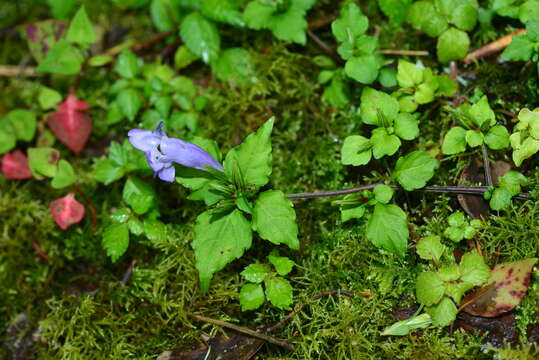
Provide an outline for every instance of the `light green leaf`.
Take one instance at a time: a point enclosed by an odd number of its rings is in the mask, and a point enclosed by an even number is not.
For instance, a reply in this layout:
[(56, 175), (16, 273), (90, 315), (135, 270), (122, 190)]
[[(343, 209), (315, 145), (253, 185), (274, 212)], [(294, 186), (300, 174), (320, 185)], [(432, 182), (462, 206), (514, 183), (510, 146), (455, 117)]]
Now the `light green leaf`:
[(295, 264), (292, 260), (286, 257), (271, 254), (267, 256), (269, 261), (274, 266), (278, 274), (282, 276), (289, 274)]
[(293, 209), (291, 201), (286, 198), (283, 192), (276, 190), (270, 190), (260, 194), (255, 203), (253, 214), (253, 229), (258, 232), (263, 239), (271, 242), (276, 245), (281, 244), (285, 244), (293, 249), (299, 249), (298, 230), (296, 222), (296, 215)]
[(31, 141), (34, 137), (36, 129), (36, 118), (35, 114), (31, 111), (22, 109), (16, 109), (11, 111), (10, 111), (6, 117), (6, 119), (10, 124), (15, 136), (19, 139), (25, 141)]
[(445, 288), (444, 283), (438, 274), (434, 272), (423, 272), (417, 277), (416, 284), (416, 297), (419, 303), (428, 306), (438, 303), (443, 297)]
[(262, 264), (251, 264), (245, 268), (240, 274), (247, 281), (259, 284), (270, 274), (269, 266)]
[(44, 176), (49, 177), (54, 177), (57, 172), (57, 164), (59, 160), (60, 156), (59, 151), (53, 148), (28, 148), (28, 164), (33, 176), (37, 179), (42, 179)]
[(268, 4), (264, 4), (260, 2), (256, 1), (250, 1), (245, 8), (243, 15), (243, 19), (249, 28), (258, 30), (269, 27), (270, 19), (274, 11), (274, 7)]
[(348, 221), (352, 219), (357, 219), (362, 218), (365, 212), (365, 207), (363, 206), (355, 206), (357, 207), (347, 208), (341, 209), (341, 221), (344, 222)]
[(397, 25), (402, 25), (406, 17), (409, 7), (413, 0), (378, 0), (378, 4), (385, 15), (388, 16), (391, 22)]
[(481, 255), (474, 251), (464, 254), (459, 265), (459, 270), (461, 275), (460, 280), (474, 286), (478, 286), (483, 284), (488, 278), (490, 273), (490, 268), (485, 264), (484, 259)]
[(378, 159), (384, 156), (390, 156), (396, 153), (400, 146), (401, 142), (399, 138), (395, 135), (389, 135), (384, 128), (379, 128), (375, 130), (382, 130), (380, 131), (374, 131), (370, 141), (372, 145), (372, 151), (375, 159)]
[(265, 299), (264, 292), (260, 284), (247, 284), (241, 287), (239, 298), (241, 306), (243, 311), (247, 311), (256, 309), (260, 307), (264, 303)]
[(373, 192), (376, 200), (381, 203), (385, 204), (389, 203), (389, 202), (393, 196), (395, 190), (391, 187), (383, 184), (378, 184), (373, 190)]
[(252, 233), (250, 224), (240, 211), (236, 209), (230, 213), (214, 220), (212, 213), (207, 211), (198, 216), (195, 228), (195, 235), (192, 245), (194, 249), (196, 262), (196, 267), (199, 272), (200, 285), (202, 293), (206, 293), (208, 291), (213, 274), (222, 269), (230, 262), (242, 256), (245, 250), (251, 247), (252, 239)]
[(416, 138), (419, 134), (419, 130), (418, 123), (417, 119), (412, 115), (408, 113), (399, 113), (396, 118), (394, 124), (395, 130), (395, 134), (399, 136), (402, 140), (412, 140)]
[(128, 178), (124, 186), (122, 196), (124, 201), (133, 209), (135, 213), (139, 215), (144, 214), (150, 210), (151, 208), (155, 206), (156, 196), (154, 188), (150, 185), (139, 178), (133, 176), (133, 177)]
[(220, 36), (216, 26), (197, 12), (193, 12), (185, 17), (180, 26), (180, 35), (182, 39), (192, 53), (198, 56), (206, 63), (212, 62), (218, 58), (220, 47)]
[(414, 151), (398, 159), (395, 169), (394, 176), (402, 187), (406, 190), (410, 191), (424, 187), (428, 181), (434, 176), (434, 172), (438, 165), (438, 161), (425, 151)]
[(117, 59), (114, 70), (123, 78), (130, 79), (135, 78), (140, 72), (140, 67), (137, 58), (135, 54), (129, 50), (125, 50), (120, 53)]
[(215, 21), (221, 22), (235, 26), (240, 27), (244, 25), (242, 14), (238, 9), (238, 2), (235, 0), (204, 0), (200, 2), (201, 8), (200, 9), (203, 15)]
[(474, 122), (480, 129), (487, 128), (487, 129), (492, 126), (496, 124), (495, 115), (490, 106), (488, 100), (486, 96), (483, 96), (479, 101), (471, 106), (468, 112)]
[(383, 117), (388, 124), (392, 124), (399, 111), (399, 103), (395, 98), (383, 92), (367, 87), (362, 90), (360, 108), (362, 120), (365, 124), (383, 126), (380, 117)]
[(449, 132), (445, 135), (443, 144), (442, 145), (442, 153), (447, 155), (451, 155), (463, 152), (466, 150), (466, 135), (467, 131), (463, 128), (458, 126), (455, 126), (449, 130)]
[(332, 31), (336, 39), (341, 42), (346, 42), (353, 43), (356, 37), (365, 33), (368, 27), (368, 18), (364, 15), (362, 13), (359, 7), (353, 3), (349, 3), (342, 8), (339, 16), (332, 24)]
[(395, 205), (388, 205), (379, 203), (375, 205), (374, 211), (367, 224), (366, 235), (367, 239), (372, 242), (375, 246), (383, 248), (403, 258), (405, 254), (409, 235), (406, 213), (399, 207)]
[(61, 159), (58, 164), (57, 172), (51, 182), (51, 186), (56, 189), (64, 188), (72, 184), (76, 181), (76, 176), (73, 169), (71, 165), (67, 160)]
[(370, 160), (372, 155), (371, 149), (372, 147), (370, 140), (362, 136), (357, 135), (353, 135), (345, 138), (341, 151), (341, 162), (345, 165), (352, 165), (356, 166), (368, 164)]
[(512, 195), (510, 191), (505, 186), (500, 188), (496, 188), (493, 192), (489, 204), (490, 208), (497, 211), (506, 210), (510, 207)]
[(248, 184), (259, 186), (265, 185), (269, 180), (269, 176), (272, 171), (271, 161), (272, 159), (271, 134), (275, 118), (271, 118), (262, 125), (256, 132), (249, 135), (242, 144), (231, 149), (227, 155), (224, 164), (225, 172), (230, 179), (233, 179), (233, 173), (236, 167), (239, 170), (244, 181)]
[(423, 70), (411, 63), (405, 60), (399, 59), (398, 64), (398, 69), (397, 80), (400, 87), (405, 88), (411, 88), (422, 83), (423, 79)]
[(62, 101), (62, 97), (60, 93), (53, 89), (49, 88), (45, 86), (41, 86), (38, 96), (38, 100), (40, 107), (44, 110), (52, 109)]
[(369, 84), (375, 81), (378, 76), (378, 71), (381, 65), (377, 57), (373, 55), (367, 55), (359, 57), (353, 57), (345, 63), (345, 71), (346, 75), (359, 82), (363, 84)]
[(426, 313), (416, 316), (412, 316), (396, 323), (386, 328), (381, 334), (383, 336), (402, 336), (407, 335), (413, 331), (419, 329), (423, 329), (429, 327), (432, 323), (430, 315)]
[(271, 303), (275, 306), (283, 310), (290, 309), (293, 299), (293, 291), (292, 287), (289, 282), (285, 279), (280, 277), (272, 277), (265, 280), (266, 292), (266, 296)]
[(70, 23), (70, 25), (67, 31), (66, 39), (68, 42), (75, 43), (83, 45), (87, 45), (93, 43), (97, 41), (97, 36), (94, 29), (92, 24), (85, 10), (85, 6), (81, 6)]
[(102, 244), (105, 249), (107, 254), (111, 259), (112, 262), (116, 262), (126, 251), (129, 245), (129, 233), (127, 224), (123, 223), (119, 223), (117, 224), (113, 224), (109, 226), (104, 230), (102, 238)]
[(416, 246), (416, 251), (420, 258), (426, 260), (433, 260), (437, 263), (446, 249), (446, 248), (442, 243), (441, 245), (440, 237), (436, 235), (429, 235), (420, 239)]
[(128, 88), (121, 90), (116, 99), (116, 101), (122, 114), (130, 120), (128, 121), (134, 121), (136, 117), (142, 106), (142, 97), (140, 93), (136, 89), (132, 88)]
[(509, 61), (526, 61), (530, 59), (534, 51), (534, 43), (530, 41), (527, 35), (523, 34), (524, 35), (518, 35), (513, 37), (511, 42), (507, 48), (502, 52), (501, 56), (504, 60)]
[(150, 7), (150, 16), (154, 25), (158, 31), (162, 32), (166, 32), (175, 29), (176, 25), (179, 21), (181, 13), (180, 12), (180, 2), (176, 0), (152, 0)]
[(79, 50), (70, 44), (65, 40), (58, 40), (46, 54), (45, 58), (41, 61), (36, 69), (36, 72), (45, 72), (62, 75), (70, 75), (78, 73), (81, 71), (81, 66), (84, 60), (84, 59)]
[(467, 53), (469, 48), (470, 42), (468, 35), (464, 32), (460, 30), (454, 28), (450, 28), (440, 35), (438, 39), (437, 46), (437, 56), (440, 61), (445, 63), (450, 61), (457, 60), (461, 59), (465, 57)]
[(431, 316), (433, 326), (439, 327), (443, 327), (447, 326), (453, 322), (456, 318), (458, 311), (453, 301), (448, 297), (444, 297), (436, 306), (430, 307), (426, 309), (427, 313)]
[(119, 167), (110, 160), (105, 158), (106, 159), (100, 159), (96, 164), (93, 173), (97, 181), (107, 185), (121, 178), (125, 175), (125, 171), (123, 167)]
[[(519, 145), (514, 150), (512, 156), (515, 165), (519, 167), (525, 159), (528, 159), (539, 151), (539, 140), (533, 139), (535, 138), (528, 137)], [(514, 133), (510, 138), (513, 138)]]
[(483, 144), (483, 139), (484, 139), (483, 135), (480, 131), (476, 130), (468, 130), (467, 129), (465, 138), (467, 143), (470, 147), (475, 147), (479, 146)]
[(504, 126), (500, 125), (495, 126), (491, 127), (486, 135), (484, 140), (486, 145), (490, 148), (494, 150), (500, 150), (509, 147), (509, 132)]
[(256, 81), (256, 76), (254, 67), (249, 54), (244, 48), (233, 48), (232, 49), (228, 49), (222, 52), (215, 67), (215, 71), (218, 78), (223, 81), (231, 81), (239, 84), (243, 84)]
[(453, 24), (458, 28), (465, 31), (469, 31), (473, 29), (477, 22), (478, 12), (477, 8), (469, 4), (462, 4), (451, 10), (449, 22)]

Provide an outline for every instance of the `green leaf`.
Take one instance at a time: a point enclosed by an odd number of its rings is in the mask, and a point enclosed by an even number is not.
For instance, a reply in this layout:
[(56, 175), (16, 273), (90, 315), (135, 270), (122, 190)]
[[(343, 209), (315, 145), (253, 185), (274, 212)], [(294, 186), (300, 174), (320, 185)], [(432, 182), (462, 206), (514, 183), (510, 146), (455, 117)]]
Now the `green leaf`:
[(115, 223), (121, 223), (121, 224), (125, 223), (130, 219), (131, 215), (131, 211), (127, 208), (122, 208), (115, 211), (109, 216), (111, 220)]
[(353, 3), (349, 3), (341, 9), (339, 16), (332, 24), (332, 31), (336, 39), (341, 42), (346, 42), (353, 43), (356, 37), (365, 33), (368, 27), (368, 18), (364, 15), (362, 13), (359, 7)]
[(389, 202), (393, 196), (395, 190), (391, 187), (383, 184), (378, 184), (380, 185), (376, 185), (373, 191), (375, 198), (379, 203), (385, 204), (389, 203)]
[(455, 226), (450, 226), (444, 230), (444, 236), (457, 243), (461, 241), (464, 238), (465, 232), (464, 228), (459, 227)]
[(97, 181), (107, 185), (121, 178), (126, 174), (124, 168), (120, 167), (115, 164), (111, 160), (104, 158), (106, 159), (100, 159), (96, 164), (94, 168), (93, 173)]
[(461, 4), (452, 10), (449, 18), (449, 22), (453, 24), (458, 28), (464, 31), (468, 31), (472, 30), (475, 26), (477, 22), (478, 13), (477, 8), (469, 4)]
[(423, 83), (418, 86), (414, 94), (414, 100), (419, 104), (425, 104), (433, 101), (435, 97), (435, 94), (437, 83), (433, 85), (428, 83)]
[(478, 286), (483, 284), (488, 278), (490, 273), (490, 268), (485, 264), (484, 259), (481, 255), (474, 251), (464, 254), (459, 265), (459, 270), (461, 275), (460, 280), (474, 286)]
[(155, 191), (152, 186), (145, 182), (139, 178), (135, 177), (129, 177), (124, 186), (122, 195), (123, 199), (134, 211), (138, 215), (144, 214), (150, 210), (151, 208), (155, 206), (156, 196)]
[(535, 0), (529, 0), (527, 1), (526, 1), (520, 6), (519, 11), (519, 18), (522, 23), (525, 24), (530, 20), (539, 18), (539, 1)]
[(158, 31), (163, 32), (174, 30), (179, 22), (180, 16), (181, 16), (180, 9), (180, 1), (174, 0), (152, 0), (150, 7), (150, 16), (154, 25)]
[(483, 96), (479, 101), (471, 106), (468, 112), (474, 122), (480, 129), (487, 128), (487, 129), (492, 126), (496, 124), (495, 115), (490, 106), (488, 100), (486, 96)]
[(428, 306), (438, 303), (443, 297), (445, 288), (444, 283), (438, 274), (434, 272), (423, 272), (417, 277), (416, 284), (416, 297), (419, 303)]
[(425, 151), (414, 151), (398, 159), (395, 169), (394, 176), (402, 187), (406, 190), (410, 191), (424, 187), (429, 180), (434, 176), (434, 172), (438, 165), (438, 161)]
[(120, 53), (117, 59), (114, 70), (119, 74), (122, 78), (131, 79), (135, 78), (140, 72), (140, 68), (137, 57), (134, 53), (129, 50), (125, 50)]
[(70, 25), (67, 31), (66, 38), (67, 42), (75, 43), (83, 45), (87, 45), (93, 43), (97, 41), (97, 36), (94, 29), (92, 24), (85, 10), (85, 6), (81, 6), (70, 23)]
[(113, 224), (105, 228), (102, 238), (102, 244), (105, 249), (107, 254), (111, 259), (112, 262), (116, 262), (126, 251), (129, 245), (129, 235), (128, 228), (127, 224), (123, 223)]
[(158, 220), (154, 219), (150, 219), (146, 218), (148, 219), (144, 219), (143, 226), (145, 234), (149, 240), (154, 241), (158, 240), (162, 240), (166, 238), (166, 228), (165, 224)]
[(395, 134), (399, 136), (402, 140), (412, 140), (416, 138), (419, 134), (419, 130), (418, 123), (417, 119), (412, 115), (408, 113), (399, 113), (396, 118), (394, 124), (395, 130)]
[(295, 250), (299, 249), (298, 230), (296, 222), (296, 215), (293, 209), (291, 201), (286, 198), (283, 192), (276, 190), (272, 190), (261, 193), (257, 199), (253, 211), (253, 229), (258, 232), (260, 237), (277, 245), (284, 244)]
[(67, 160), (61, 159), (58, 164), (57, 172), (52, 180), (51, 185), (53, 188), (58, 189), (66, 187), (72, 184), (76, 181), (76, 176), (73, 169), (71, 165)]
[(286, 257), (271, 254), (267, 256), (269, 261), (274, 266), (278, 274), (282, 276), (289, 274), (295, 264), (292, 260)]
[(210, 63), (218, 58), (220, 49), (220, 36), (216, 26), (197, 12), (193, 12), (185, 17), (180, 26), (180, 35), (183, 41), (192, 53), (198, 56), (206, 63)]
[(50, 177), (54, 177), (57, 172), (57, 164), (60, 157), (59, 151), (53, 148), (28, 148), (28, 164), (33, 176), (38, 179), (42, 179), (43, 176)]
[(445, 135), (444, 140), (442, 146), (442, 153), (447, 155), (451, 155), (463, 152), (466, 150), (466, 135), (467, 131), (463, 128), (458, 126), (455, 126), (449, 130), (449, 132)]
[(410, 334), (413, 330), (422, 329), (429, 327), (432, 323), (430, 315), (426, 313), (416, 316), (412, 316), (396, 323), (386, 328), (381, 334), (383, 336), (402, 336)]
[(397, 74), (394, 68), (382, 68), (379, 73), (378, 80), (382, 86), (387, 88), (394, 87), (397, 85), (397, 79), (396, 81)]
[(513, 37), (511, 42), (507, 48), (502, 52), (501, 56), (504, 60), (509, 61), (526, 61), (530, 59), (534, 51), (534, 43), (530, 41), (527, 35), (523, 34), (524, 35), (518, 35)]
[(196, 60), (198, 59), (198, 56), (197, 56), (190, 51), (185, 45), (183, 45), (179, 47), (175, 53), (174, 58), (174, 64), (176, 68), (180, 70), (188, 66)]
[(365, 212), (365, 207), (363, 206), (355, 206), (357, 207), (347, 208), (341, 209), (341, 221), (344, 222), (348, 221), (352, 219), (357, 219), (362, 218)]
[(511, 170), (503, 175), (498, 181), (497, 185), (505, 188), (514, 196), (518, 194), (521, 190), (521, 185), (525, 185), (528, 184), (528, 179), (521, 173), (517, 171)]
[(500, 188), (496, 188), (493, 192), (489, 204), (490, 208), (497, 211), (506, 210), (510, 207), (512, 195), (510, 191), (505, 187)]
[(244, 9), (243, 18), (248, 27), (252, 29), (258, 30), (269, 27), (271, 17), (274, 11), (274, 7), (268, 4), (264, 4), (260, 2), (256, 1), (250, 1)]
[(448, 24), (444, 16), (438, 12), (432, 3), (428, 1), (417, 1), (413, 3), (409, 9), (407, 17), (407, 21), (411, 23), (414, 29), (424, 31), (429, 37), (438, 37), (443, 31), (447, 29)]
[(271, 277), (265, 281), (266, 291), (266, 296), (271, 303), (275, 306), (283, 310), (290, 309), (293, 299), (293, 291), (292, 287), (289, 282), (285, 279), (280, 277)]
[(241, 288), (239, 297), (241, 306), (243, 311), (253, 310), (258, 308), (264, 303), (265, 299), (264, 292), (261, 285), (257, 284), (247, 284)]
[(332, 80), (329, 86), (325, 88), (323, 94), (322, 99), (331, 105), (338, 107), (344, 107), (349, 104), (348, 89), (347, 85), (343, 82), (342, 76), (333, 76)]
[(443, 327), (447, 326), (453, 322), (456, 318), (458, 311), (453, 301), (448, 297), (444, 297), (436, 306), (430, 307), (426, 309), (427, 313), (431, 316), (433, 326), (439, 327)]
[(395, 205), (388, 205), (379, 203), (375, 205), (374, 211), (367, 224), (366, 233), (367, 239), (372, 242), (375, 246), (383, 248), (403, 258), (405, 254), (409, 235), (406, 213), (399, 207)]
[(357, 135), (353, 135), (345, 138), (341, 151), (341, 162), (345, 165), (352, 165), (356, 166), (368, 164), (371, 158), (372, 154), (371, 150), (372, 146), (370, 140), (362, 136)]
[(375, 81), (378, 76), (378, 71), (381, 65), (377, 57), (373, 55), (367, 55), (359, 57), (353, 57), (345, 63), (345, 71), (346, 75), (359, 82), (363, 84), (369, 84)]
[(388, 16), (391, 22), (397, 25), (402, 25), (406, 18), (407, 13), (410, 6), (413, 0), (378, 0), (378, 4), (383, 13)]
[(231, 48), (233, 49), (228, 49), (222, 52), (215, 67), (215, 71), (218, 78), (223, 81), (231, 81), (240, 84), (244, 84), (256, 81), (256, 73), (248, 51), (242, 48)]
[(41, 86), (38, 96), (38, 100), (40, 107), (44, 110), (52, 109), (62, 101), (62, 97), (60, 93), (53, 89), (49, 88), (45, 86)]
[[(516, 166), (520, 166), (524, 160), (529, 158), (535, 154), (539, 151), (539, 140), (534, 139), (530, 137), (528, 137), (518, 146), (514, 150), (512, 156), (514, 162)], [(512, 138), (515, 134), (511, 135), (511, 139)]]
[(490, 148), (494, 150), (500, 150), (509, 147), (509, 132), (504, 126), (500, 125), (495, 126), (491, 127), (486, 135), (484, 140), (486, 145)]
[(443, 281), (447, 283), (448, 282), (454, 282), (458, 280), (459, 280), (460, 276), (461, 276), (459, 268), (459, 266), (455, 264), (450, 265), (441, 267), (438, 271), (438, 274)]
[(399, 103), (395, 98), (383, 92), (375, 90), (369, 87), (363, 89), (361, 97), (360, 109), (362, 120), (365, 124), (383, 126), (379, 117), (383, 117), (390, 125), (396, 117), (399, 111)]
[(441, 245), (440, 237), (436, 235), (429, 235), (420, 239), (416, 246), (416, 251), (420, 258), (426, 260), (433, 260), (438, 263), (440, 259), (446, 248), (442, 243)]
[(384, 128), (379, 128), (374, 130), (370, 140), (372, 147), (372, 151), (375, 159), (378, 159), (384, 156), (390, 156), (396, 153), (400, 146), (401, 142), (399, 138), (395, 135), (389, 135)]
[(305, 10), (298, 8), (295, 4), (302, 2), (304, 0), (291, 0), (291, 5), (287, 11), (273, 14), (269, 20), (267, 28), (271, 30), (274, 36), (280, 40), (294, 42), (302, 45), (306, 45), (306, 33), (308, 24), (305, 18)]
[(127, 222), (128, 228), (131, 234), (138, 236), (143, 234), (144, 232), (144, 225), (139, 219), (135, 217), (131, 217)]
[(464, 213), (460, 211), (458, 211), (448, 216), (447, 220), (449, 225), (453, 227), (460, 227), (466, 224), (466, 219)]
[(422, 83), (423, 79), (423, 70), (411, 63), (405, 60), (399, 59), (398, 64), (398, 69), (397, 80), (400, 87), (405, 88), (411, 88)]
[(84, 59), (79, 50), (64, 40), (58, 40), (46, 54), (45, 58), (41, 61), (36, 69), (36, 72), (45, 72), (62, 75), (70, 75), (78, 73), (81, 71), (81, 66), (84, 60)]
[(269, 266), (262, 264), (251, 264), (245, 268), (240, 274), (244, 279), (250, 282), (259, 284), (263, 282), (266, 277), (270, 275), (270, 271)]
[(51, 11), (54, 18), (64, 20), (68, 18), (73, 9), (78, 2), (75, 0), (47, 0), (48, 5), (51, 7)]
[(10, 111), (6, 117), (6, 120), (10, 123), (13, 130), (15, 136), (19, 139), (25, 141), (31, 141), (34, 137), (36, 129), (36, 117), (34, 113), (28, 110), (20, 109), (17, 109)]
[(484, 136), (483, 135), (480, 131), (476, 130), (468, 130), (465, 137), (467, 144), (471, 147), (476, 147), (482, 145), (483, 143)]
[(194, 249), (196, 262), (196, 267), (199, 272), (200, 283), (202, 294), (208, 291), (213, 274), (222, 269), (230, 262), (242, 256), (245, 250), (251, 247), (252, 237), (252, 233), (250, 224), (237, 208), (230, 213), (217, 219), (213, 219), (212, 213), (207, 211), (198, 216), (195, 228), (195, 235), (192, 245)]
[(400, 111), (408, 113), (412, 113), (413, 112), (417, 109), (418, 105), (413, 95), (405, 95), (407, 96), (403, 96), (398, 99), (400, 110)]
[(455, 60), (459, 60), (465, 57), (467, 53), (469, 48), (470, 42), (468, 35), (464, 32), (454, 28), (450, 28), (440, 35), (438, 39), (437, 46), (437, 55), (439, 60), (444, 63)]
[(215, 21), (221, 22), (235, 26), (240, 27), (244, 25), (244, 23), (241, 12), (239, 12), (238, 8), (238, 4), (236, 0), (204, 0), (200, 2), (201, 6), (201, 11), (203, 15)]
[(132, 88), (128, 88), (121, 90), (116, 99), (116, 101), (122, 114), (126, 117), (131, 121), (134, 121), (136, 117), (142, 106), (142, 97), (140, 93), (136, 89)]
[(271, 161), (272, 159), (271, 134), (275, 118), (271, 118), (262, 125), (256, 132), (249, 135), (242, 144), (231, 149), (227, 155), (224, 164), (225, 172), (230, 179), (233, 179), (233, 173), (236, 166), (238, 168), (244, 181), (248, 184), (259, 186), (265, 185), (269, 180), (269, 176), (272, 171)]

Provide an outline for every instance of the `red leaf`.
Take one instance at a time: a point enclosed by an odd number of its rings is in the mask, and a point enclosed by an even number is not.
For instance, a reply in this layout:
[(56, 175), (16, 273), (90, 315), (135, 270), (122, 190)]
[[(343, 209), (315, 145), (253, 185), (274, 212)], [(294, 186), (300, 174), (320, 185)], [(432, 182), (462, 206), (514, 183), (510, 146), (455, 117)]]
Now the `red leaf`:
[(58, 106), (58, 110), (48, 117), (48, 124), (56, 137), (71, 150), (78, 154), (84, 147), (92, 131), (92, 122), (90, 117), (84, 113), (88, 108), (88, 104), (76, 98), (74, 95), (70, 94), (65, 101)]
[(2, 158), (2, 172), (7, 179), (17, 179), (19, 180), (32, 178), (32, 175), (28, 165), (28, 158), (21, 150), (16, 150), (9, 153), (5, 153)]
[(49, 208), (52, 216), (55, 222), (64, 230), (65, 230), (70, 226), (81, 221), (84, 215), (84, 206), (76, 200), (73, 193), (70, 193), (64, 197), (54, 200), (50, 203)]

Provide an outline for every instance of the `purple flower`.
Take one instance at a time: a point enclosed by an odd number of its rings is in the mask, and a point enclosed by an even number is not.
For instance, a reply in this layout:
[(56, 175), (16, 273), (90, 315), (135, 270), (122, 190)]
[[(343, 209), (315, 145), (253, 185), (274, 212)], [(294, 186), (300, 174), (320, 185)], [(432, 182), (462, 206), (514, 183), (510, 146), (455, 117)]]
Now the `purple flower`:
[(220, 171), (223, 171), (221, 164), (205, 151), (199, 147), (191, 143), (175, 138), (169, 138), (163, 130), (164, 122), (160, 122), (155, 131), (136, 129), (132, 129), (128, 133), (130, 143), (137, 149), (145, 152), (148, 163), (155, 173), (154, 175), (167, 182), (174, 182), (175, 178), (175, 170), (173, 162), (189, 167), (203, 170), (208, 166)]

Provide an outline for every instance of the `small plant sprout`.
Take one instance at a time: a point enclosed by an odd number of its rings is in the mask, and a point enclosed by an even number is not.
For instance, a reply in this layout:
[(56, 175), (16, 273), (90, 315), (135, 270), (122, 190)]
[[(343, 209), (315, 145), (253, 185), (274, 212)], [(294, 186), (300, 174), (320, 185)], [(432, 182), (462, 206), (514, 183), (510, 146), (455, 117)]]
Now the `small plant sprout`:
[(459, 211), (452, 214), (448, 217), (448, 226), (444, 232), (444, 236), (450, 239), (454, 242), (458, 243), (463, 239), (472, 239), (476, 235), (477, 231), (481, 226), (481, 220), (473, 219), (470, 221), (467, 220), (463, 212)]
[(532, 111), (525, 108), (520, 111), (518, 115), (518, 123), (514, 126), (513, 131), (510, 137), (510, 144), (513, 150), (512, 159), (517, 167), (521, 166), (523, 161), (531, 157), (539, 151), (539, 108)]

